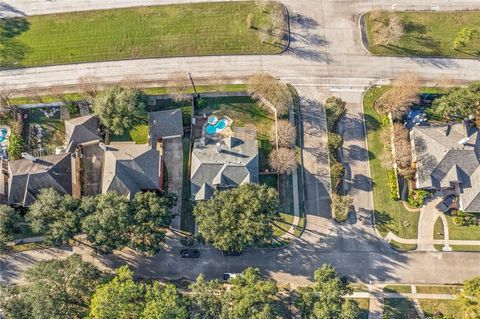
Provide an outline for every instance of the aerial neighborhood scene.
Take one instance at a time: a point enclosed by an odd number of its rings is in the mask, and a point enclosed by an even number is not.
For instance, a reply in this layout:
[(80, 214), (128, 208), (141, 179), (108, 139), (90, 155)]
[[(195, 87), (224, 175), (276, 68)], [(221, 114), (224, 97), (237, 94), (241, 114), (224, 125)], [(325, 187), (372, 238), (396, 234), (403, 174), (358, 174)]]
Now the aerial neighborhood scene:
[(275, 319), (282, 318), (331, 319), (480, 319), (480, 0), (2, 0), (0, 10), (0, 319)]

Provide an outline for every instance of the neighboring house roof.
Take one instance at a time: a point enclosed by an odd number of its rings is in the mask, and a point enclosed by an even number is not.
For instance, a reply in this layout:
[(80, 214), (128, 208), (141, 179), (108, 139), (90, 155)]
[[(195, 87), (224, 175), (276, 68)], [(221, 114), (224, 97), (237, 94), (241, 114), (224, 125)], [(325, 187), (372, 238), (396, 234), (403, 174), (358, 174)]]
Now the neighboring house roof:
[(151, 112), (148, 114), (149, 128), (149, 132), (153, 144), (156, 144), (156, 141), (160, 138), (165, 138), (179, 136), (183, 136), (183, 122), (181, 109), (172, 109), (155, 112)]
[(93, 115), (89, 115), (85, 116), (79, 117), (65, 121), (65, 130), (67, 137), (67, 151), (72, 152), (78, 144), (94, 141), (100, 140), (99, 130), (99, 122), (97, 117)]
[(159, 179), (159, 169), (160, 159), (159, 152), (150, 148), (149, 144), (136, 144), (133, 142), (114, 142), (108, 145), (104, 157), (104, 162), (101, 187), (103, 193), (110, 191), (115, 191), (130, 198), (136, 193), (142, 190), (149, 190), (158, 189)]
[(71, 194), (72, 189), (71, 168), (71, 155), (67, 153), (64, 154), (39, 157), (35, 162), (25, 159), (14, 160), (9, 162), (9, 177), (8, 194), (7, 203), (24, 206), (29, 206), (35, 201), (37, 196), (41, 189), (46, 188), (52, 188), (62, 194)]
[[(192, 153), (191, 180), (191, 194), (193, 199), (198, 200), (205, 200), (210, 198), (217, 189), (236, 187), (237, 186), (248, 183), (258, 183), (258, 147), (256, 139), (244, 140), (234, 136), (223, 139), (213, 140), (205, 140), (199, 139), (195, 141)], [(220, 142), (220, 152), (217, 145)]]
[(476, 128), (467, 124), (461, 123), (449, 126), (445, 125), (414, 127), (411, 132), (411, 136), (413, 149), (413, 156), (416, 163), (417, 171), (417, 188), (442, 188), (451, 187), (453, 183), (458, 183), (461, 189), (460, 200), (460, 205), (463, 210), (476, 212), (480, 211), (480, 137)]

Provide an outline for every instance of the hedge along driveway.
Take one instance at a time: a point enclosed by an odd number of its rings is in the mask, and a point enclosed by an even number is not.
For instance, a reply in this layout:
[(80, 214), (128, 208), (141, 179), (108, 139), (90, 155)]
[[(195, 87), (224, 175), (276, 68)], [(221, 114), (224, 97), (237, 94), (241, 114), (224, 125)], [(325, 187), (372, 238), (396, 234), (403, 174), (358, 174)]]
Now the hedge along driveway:
[[(367, 12), (365, 19), (368, 34), (369, 46), (368, 50), (375, 55), (398, 56), (430, 56), (464, 58), (478, 58), (480, 55), (480, 11), (457, 11), (455, 12), (395, 12), (400, 18), (404, 25), (405, 31), (405, 35), (398, 41), (394, 42), (389, 45), (374, 45), (374, 38), (373, 25), (376, 21), (372, 21), (371, 14)], [(478, 33), (474, 36), (469, 44), (463, 48), (453, 49), (453, 43), (456, 36), (461, 29), (466, 27), (477, 29)]]
[[(262, 43), (258, 33), (262, 31), (247, 27), (246, 19), (249, 13), (254, 13), (254, 26), (266, 25), (271, 26), (269, 14), (259, 10), (253, 1), (249, 2), (236, 2), (202, 3), (145, 7), (68, 13), (27, 17), (26, 31), (9, 39), (10, 55), (3, 59), (12, 66), (32, 66), (138, 58), (227, 54), (270, 54), (279, 53), (284, 49), (284, 45), (272, 43)], [(284, 10), (280, 5), (277, 10)]]

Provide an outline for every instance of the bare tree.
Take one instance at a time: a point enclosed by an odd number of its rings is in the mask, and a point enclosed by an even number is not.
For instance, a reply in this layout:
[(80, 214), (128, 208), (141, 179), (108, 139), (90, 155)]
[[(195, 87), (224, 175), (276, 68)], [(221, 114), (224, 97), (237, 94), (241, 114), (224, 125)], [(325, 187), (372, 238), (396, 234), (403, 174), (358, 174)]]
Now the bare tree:
[(292, 103), (292, 98), (287, 85), (266, 73), (254, 74), (249, 78), (248, 91), (251, 96), (263, 105), (270, 111), (276, 112), (278, 116), (286, 115)]
[(262, 43), (266, 43), (269, 41), (271, 30), (269, 27), (265, 26), (261, 26), (258, 31), (258, 34)]
[(79, 83), (78, 83), (82, 92), (93, 99), (96, 96), (99, 91), (98, 80), (98, 78), (93, 76), (84, 76), (79, 79)]
[(407, 128), (403, 124), (395, 123), (393, 127), (393, 141), (395, 149), (395, 161), (397, 165), (398, 173), (402, 176), (406, 178), (413, 178), (414, 171), (412, 168), (412, 156), (411, 145)]
[(255, 0), (255, 2), (258, 8), (263, 12), (265, 12), (267, 9), (271, 1), (269, 0)]
[[(295, 143), (296, 139), (296, 128), (289, 121), (285, 120), (279, 120), (278, 123), (278, 143), (279, 147), (292, 148), (292, 147)], [(275, 129), (274, 127), (273, 130)]]
[(186, 72), (179, 71), (172, 73), (168, 76), (167, 89), (168, 93), (172, 94), (172, 99), (176, 102), (187, 101), (190, 97), (188, 91), (191, 85)]
[(216, 92), (220, 92), (222, 90), (223, 84), (224, 84), (226, 80), (225, 76), (219, 73), (215, 73), (210, 79), (210, 83), (212, 83), (214, 87)]
[[(404, 24), (396, 13), (387, 13), (385, 19), (377, 18), (380, 22), (376, 23), (374, 28), (375, 38), (375, 44), (380, 45), (389, 45), (390, 43), (399, 41), (405, 33)], [(381, 13), (377, 14), (380, 16)]]
[(141, 80), (136, 76), (130, 75), (126, 77), (120, 82), (120, 86), (127, 88), (134, 89), (139, 89), (141, 85)]
[(412, 104), (418, 103), (421, 81), (420, 77), (414, 73), (403, 73), (396, 78), (392, 83), (392, 87), (378, 99), (375, 105), (378, 111), (385, 113), (391, 113), (394, 120), (399, 120), (409, 111)]
[(296, 168), (297, 164), (295, 151), (291, 149), (285, 148), (281, 148), (273, 150), (270, 154), (269, 161), (270, 167), (278, 173), (281, 174), (288, 174), (292, 172), (292, 170)]

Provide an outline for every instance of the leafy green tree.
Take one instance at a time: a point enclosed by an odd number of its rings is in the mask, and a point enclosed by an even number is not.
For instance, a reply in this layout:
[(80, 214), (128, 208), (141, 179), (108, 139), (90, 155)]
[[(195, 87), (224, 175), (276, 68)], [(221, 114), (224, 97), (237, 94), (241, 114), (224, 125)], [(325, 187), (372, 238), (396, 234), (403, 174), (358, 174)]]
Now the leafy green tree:
[(60, 194), (51, 188), (48, 189), (42, 189), (37, 197), (37, 199), (30, 207), (26, 218), (31, 221), (32, 229), (36, 232), (45, 235), (46, 241), (52, 244), (58, 245), (66, 242), (80, 232), (80, 225), (83, 214), (80, 208), (80, 201), (69, 195), (64, 196)]
[(206, 201), (198, 202), (194, 209), (199, 232), (204, 239), (212, 243), (214, 247), (222, 250), (235, 251), (242, 251), (245, 247), (254, 243), (260, 240), (269, 240), (273, 237), (272, 223), (278, 216), (278, 194), (275, 190), (264, 185), (252, 184), (246, 184), (234, 189), (216, 192), (212, 198)]
[(455, 37), (453, 45), (454, 49), (458, 49), (460, 47), (465, 47), (472, 39), (478, 32), (479, 31), (473, 28), (465, 27), (460, 30)]
[(21, 157), (21, 153), (23, 152), (24, 148), (24, 144), (23, 139), (21, 135), (13, 134), (11, 134), (9, 138), (8, 151), (8, 152), (10, 159), (14, 160), (22, 158)]
[(236, 318), (240, 319), (261, 318), (277, 318), (277, 314), (275, 302), (276, 295), (278, 291), (277, 285), (275, 281), (271, 279), (262, 279), (258, 269), (251, 268), (247, 268), (238, 276), (232, 279), (231, 282), (233, 285), (232, 289), (227, 293), (223, 302), (223, 308), (224, 318)]
[(190, 317), (186, 302), (179, 293), (175, 285), (171, 284), (160, 286), (158, 282), (154, 282), (151, 286), (147, 287), (145, 308), (143, 312), (143, 318), (148, 319), (186, 319)]
[(434, 115), (448, 121), (461, 121), (467, 118), (471, 115), (477, 114), (477, 113), (480, 108), (480, 82), (472, 82), (467, 88), (455, 88), (450, 90), (449, 93), (435, 100), (432, 105), (432, 111)]
[(93, 104), (93, 109), (95, 113), (99, 118), (102, 124), (113, 134), (121, 135), (139, 123), (143, 122), (143, 117), (145, 110), (144, 96), (141, 90), (123, 88), (119, 86), (114, 86), (114, 87), (98, 94), (95, 98)]
[(217, 280), (207, 281), (204, 275), (200, 274), (197, 278), (195, 283), (190, 285), (191, 294), (189, 296), (191, 301), (194, 318), (211, 319), (220, 318), (222, 309), (222, 301), (225, 291), (224, 286)]
[(126, 246), (129, 242), (129, 236), (130, 228), (133, 222), (133, 215), (129, 201), (126, 197), (114, 192), (98, 195), (95, 199), (95, 211), (83, 219), (82, 224), (82, 228), (87, 236), (88, 241), (92, 243), (95, 247), (105, 253), (110, 253), (114, 250)]
[(300, 294), (296, 304), (300, 311), (303, 318), (322, 319), (354, 319), (358, 317), (359, 308), (357, 303), (351, 300), (346, 299), (345, 296), (352, 293), (352, 290), (349, 286), (349, 281), (345, 278), (340, 278), (337, 274), (333, 266), (325, 264), (314, 272), (314, 278), (315, 284), (311, 287), (302, 288), (299, 292)]
[(16, 210), (9, 206), (5, 205), (0, 205), (0, 251), (6, 248), (6, 243), (9, 241), (14, 239), (13, 235), (20, 232), (19, 224), (21, 220), (21, 216)]
[(346, 102), (335, 96), (330, 96), (325, 102), (325, 111), (326, 111), (328, 131), (333, 132), (336, 127), (338, 122), (342, 116), (346, 113)]
[(159, 196), (153, 192), (138, 192), (135, 196), (131, 204), (131, 208), (133, 212), (133, 219), (130, 231), (130, 248), (139, 250), (148, 254), (153, 255), (159, 251), (160, 244), (164, 241), (165, 235), (165, 229), (169, 226), (173, 216), (170, 210), (176, 204), (176, 197), (173, 193), (165, 196)]
[(57, 319), (85, 317), (88, 313), (90, 299), (94, 289), (101, 277), (100, 271), (91, 264), (83, 261), (79, 255), (73, 255), (64, 260), (56, 260), (42, 261), (25, 272), (26, 284), (20, 286), (4, 288), (0, 293), (0, 307), (3, 311), (6, 318), (11, 319)]
[(475, 278), (468, 280), (464, 282), (464, 286), (458, 297), (458, 302), (462, 309), (465, 316), (465, 318), (469, 319), (480, 318), (480, 277), (475, 277)]
[(145, 287), (141, 284), (135, 282), (133, 278), (133, 272), (126, 266), (122, 266), (116, 270), (116, 276), (110, 281), (97, 287), (90, 302), (90, 317), (93, 319), (128, 319), (141, 318), (145, 303)]

